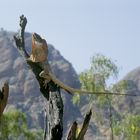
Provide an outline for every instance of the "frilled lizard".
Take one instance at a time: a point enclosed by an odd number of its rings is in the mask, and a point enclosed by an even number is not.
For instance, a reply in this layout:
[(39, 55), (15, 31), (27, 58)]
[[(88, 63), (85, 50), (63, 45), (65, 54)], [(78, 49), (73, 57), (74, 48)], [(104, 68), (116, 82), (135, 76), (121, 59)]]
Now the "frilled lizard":
[(41, 65), (42, 63), (44, 69), (39, 75), (40, 77), (45, 78), (45, 83), (47, 83), (51, 81), (52, 81), (58, 86), (69, 93), (83, 93), (94, 94), (98, 94), (90, 91), (87, 91), (73, 88), (65, 84), (56, 78), (56, 77), (52, 72), (50, 66), (48, 62), (48, 46), (46, 41), (40, 37), (41, 36), (36, 33), (33, 33), (32, 36), (32, 51), (31, 55), (29, 59), (33, 62), (41, 62)]

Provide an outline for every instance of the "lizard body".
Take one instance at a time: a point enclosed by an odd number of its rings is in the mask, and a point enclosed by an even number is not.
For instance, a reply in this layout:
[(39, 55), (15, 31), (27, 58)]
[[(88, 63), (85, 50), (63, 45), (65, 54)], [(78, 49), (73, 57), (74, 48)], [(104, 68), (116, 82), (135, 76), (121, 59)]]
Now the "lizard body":
[(52, 72), (50, 66), (48, 62), (48, 47), (47, 42), (38, 35), (39, 34), (33, 33), (32, 36), (32, 53), (29, 59), (33, 62), (41, 62), (44, 70), (39, 74), (39, 76), (45, 79), (45, 83), (47, 83), (51, 81), (52, 81), (58, 86), (69, 93), (83, 93), (94, 94), (98, 94), (91, 91), (87, 91), (73, 88), (65, 84), (56, 78), (56, 77)]
[(49, 72), (49, 73), (44, 72), (46, 71), (42, 71), (39, 76), (44, 78), (50, 81), (51, 81), (51, 80), (61, 88), (68, 92), (69, 93), (84, 93), (93, 94), (93, 92), (91, 91), (87, 91), (73, 88), (65, 84), (55, 77), (55, 75)]

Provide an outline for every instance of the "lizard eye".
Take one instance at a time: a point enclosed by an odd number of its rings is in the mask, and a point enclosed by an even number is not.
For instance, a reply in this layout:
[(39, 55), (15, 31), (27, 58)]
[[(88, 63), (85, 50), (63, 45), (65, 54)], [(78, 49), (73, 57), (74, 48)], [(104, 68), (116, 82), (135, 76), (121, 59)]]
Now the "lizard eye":
[(37, 41), (35, 41), (36, 46), (41, 47), (42, 47), (42, 43), (41, 43)]

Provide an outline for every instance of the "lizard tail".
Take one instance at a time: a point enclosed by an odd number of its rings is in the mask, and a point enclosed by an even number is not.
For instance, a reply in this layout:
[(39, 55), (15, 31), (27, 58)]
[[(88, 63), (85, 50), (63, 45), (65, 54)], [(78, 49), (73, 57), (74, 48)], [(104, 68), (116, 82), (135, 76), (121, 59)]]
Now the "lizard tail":
[(83, 93), (86, 94), (84, 93), (91, 94), (95, 94), (93, 92), (84, 90), (76, 89), (69, 86), (65, 84), (56, 78), (53, 74), (49, 73), (50, 76), (52, 81), (58, 85), (58, 86), (66, 91), (71, 94), (74, 93)]
[[(47, 72), (47, 76), (43, 70), (40, 74), (40, 78), (41, 77), (48, 79), (49, 76), (50, 80), (51, 80), (61, 88), (67, 92), (71, 94), (75, 93), (84, 94), (96, 94), (100, 95), (98, 94), (102, 95), (107, 94), (118, 95), (118, 93), (113, 93), (106, 91), (105, 92), (101, 91), (99, 92), (95, 91), (91, 91), (76, 89), (71, 87), (65, 84), (55, 77), (55, 75), (50, 72), (48, 74)], [(120, 94), (123, 95), (125, 94)]]

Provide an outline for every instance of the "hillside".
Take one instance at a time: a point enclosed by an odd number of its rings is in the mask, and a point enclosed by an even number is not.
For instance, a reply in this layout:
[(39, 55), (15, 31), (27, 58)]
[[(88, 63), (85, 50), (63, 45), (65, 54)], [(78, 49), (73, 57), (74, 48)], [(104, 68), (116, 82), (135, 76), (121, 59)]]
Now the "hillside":
[[(128, 87), (126, 91), (128, 94), (133, 94), (131, 95), (135, 94), (140, 96), (140, 67), (136, 68), (127, 74), (123, 79), (127, 81), (128, 83)], [(127, 106), (129, 112), (133, 113), (134, 114), (139, 114), (140, 116), (140, 97), (135, 96), (133, 97), (126, 97), (124, 101)]]

